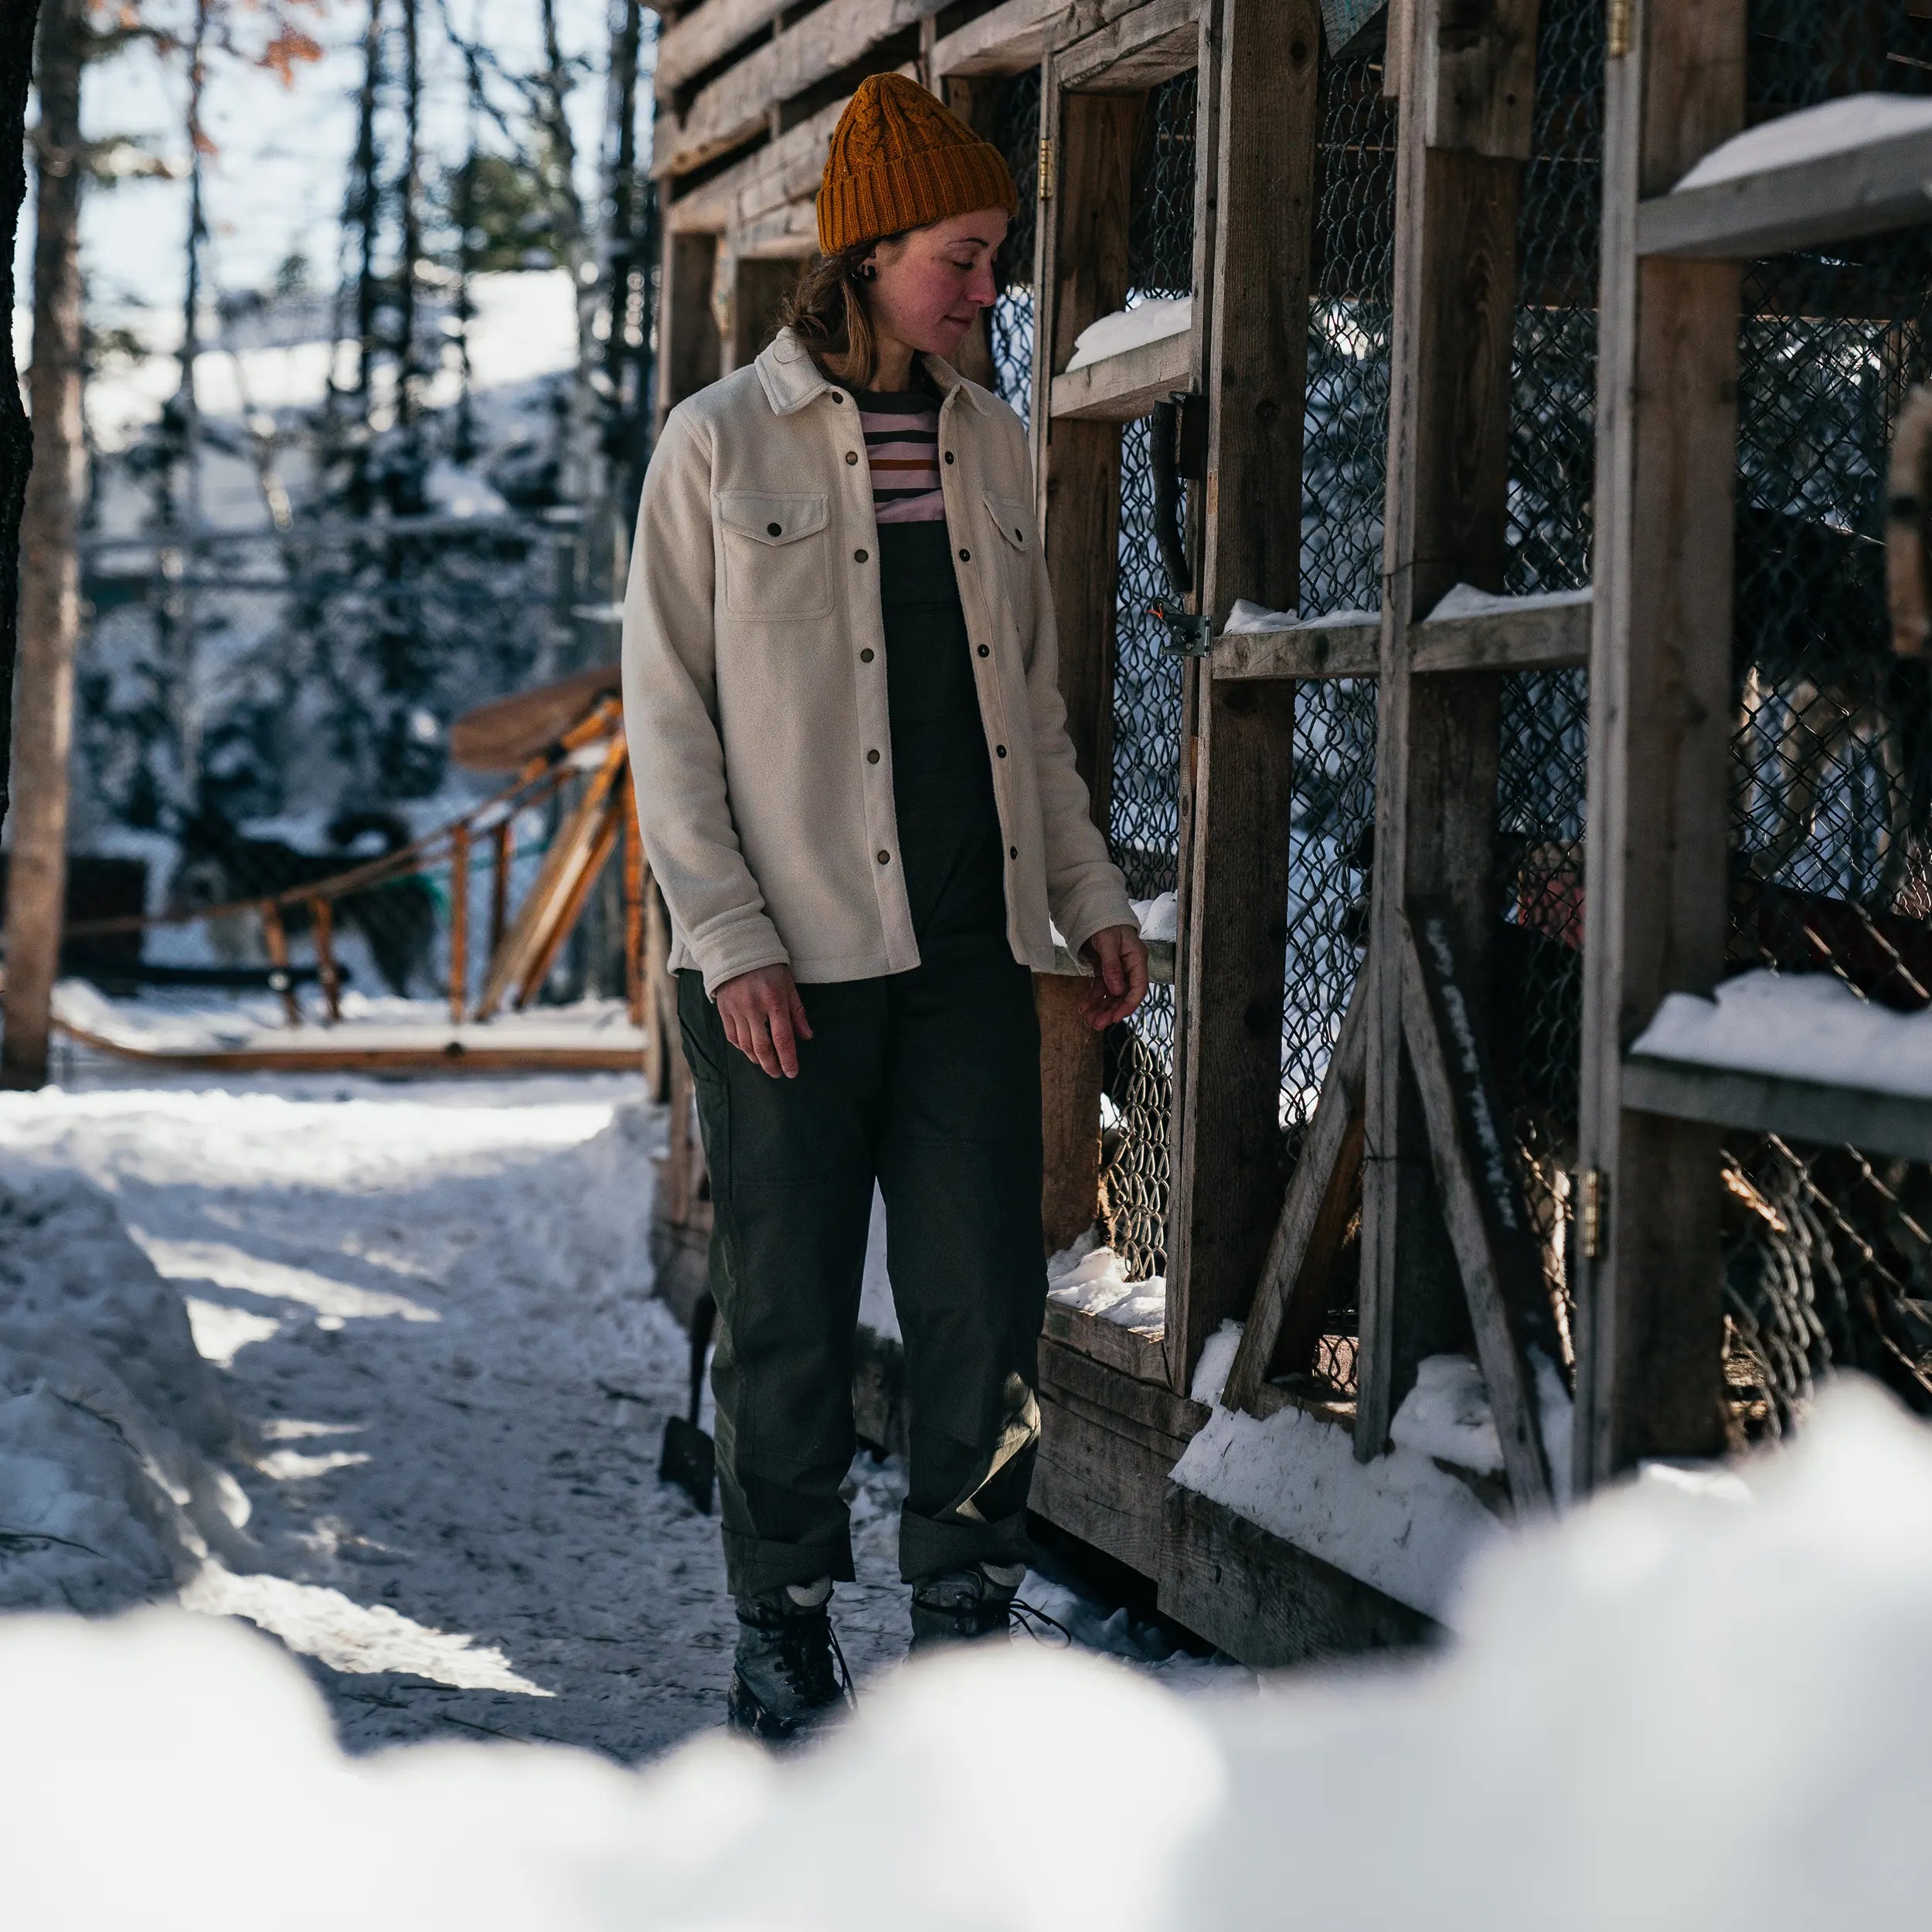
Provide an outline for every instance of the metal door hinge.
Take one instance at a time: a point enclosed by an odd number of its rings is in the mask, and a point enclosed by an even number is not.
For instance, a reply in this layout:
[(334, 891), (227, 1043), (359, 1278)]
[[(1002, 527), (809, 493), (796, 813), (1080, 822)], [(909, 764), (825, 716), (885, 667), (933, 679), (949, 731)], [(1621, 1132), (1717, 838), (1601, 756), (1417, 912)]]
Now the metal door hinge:
[(1042, 137), (1039, 145), (1037, 175), (1037, 199), (1043, 203), (1050, 201), (1053, 196), (1054, 145), (1052, 137)]
[(1631, 49), (1633, 0), (1608, 0), (1607, 52), (1609, 57), (1615, 60), (1627, 56)]
[(1600, 1169), (1581, 1170), (1577, 1176), (1578, 1196), (1577, 1220), (1580, 1250), (1583, 1259), (1593, 1261), (1600, 1259), (1604, 1253), (1607, 1214), (1607, 1178)]

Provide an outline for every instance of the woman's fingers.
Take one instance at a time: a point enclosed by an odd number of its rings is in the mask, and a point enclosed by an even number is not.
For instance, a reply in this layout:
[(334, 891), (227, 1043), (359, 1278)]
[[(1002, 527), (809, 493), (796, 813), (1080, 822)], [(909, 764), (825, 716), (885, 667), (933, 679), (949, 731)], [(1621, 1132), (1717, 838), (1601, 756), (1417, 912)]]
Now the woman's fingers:
[(758, 1036), (760, 1064), (774, 1077), (796, 1078), (798, 1069), (792, 1010), (792, 998), (787, 996), (788, 988), (768, 988)]
[(806, 1039), (813, 1038), (812, 1032), (802, 998), (794, 980), (789, 985), (791, 1012), (794, 1029), (798, 1037)]

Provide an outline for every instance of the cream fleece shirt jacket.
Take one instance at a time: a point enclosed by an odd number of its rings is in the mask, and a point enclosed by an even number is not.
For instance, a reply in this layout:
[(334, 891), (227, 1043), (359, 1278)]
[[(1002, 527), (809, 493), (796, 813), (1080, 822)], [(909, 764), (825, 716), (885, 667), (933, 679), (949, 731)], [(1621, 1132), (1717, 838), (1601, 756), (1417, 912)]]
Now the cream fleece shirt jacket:
[[(753, 968), (786, 963), (801, 982), (856, 980), (907, 971), (920, 963), (900, 861), (872, 485), (856, 404), (787, 330), (755, 360), (670, 412), (644, 485), (624, 616), (623, 680), (626, 727), (643, 842), (672, 918), (672, 965), (701, 969), (707, 992)], [(1065, 724), (1050, 590), (1039, 547), (1026, 435), (1010, 409), (936, 359), (925, 366), (944, 393), (938, 427), (945, 505), (1005, 848), (1008, 937), (1016, 960), (1043, 971), (1054, 964), (1051, 920), (1074, 952), (1100, 929), (1134, 921), (1122, 879), (1093, 820)]]

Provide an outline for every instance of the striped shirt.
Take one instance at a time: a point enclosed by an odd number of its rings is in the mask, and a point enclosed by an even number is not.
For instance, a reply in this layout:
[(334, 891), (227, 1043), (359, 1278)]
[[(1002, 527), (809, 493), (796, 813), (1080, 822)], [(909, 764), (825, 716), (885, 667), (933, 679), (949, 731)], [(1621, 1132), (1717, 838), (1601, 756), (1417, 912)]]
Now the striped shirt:
[(937, 442), (938, 402), (927, 394), (917, 392), (908, 393), (856, 393), (870, 470), (876, 517), (879, 524), (943, 522), (946, 515), (940, 485)]

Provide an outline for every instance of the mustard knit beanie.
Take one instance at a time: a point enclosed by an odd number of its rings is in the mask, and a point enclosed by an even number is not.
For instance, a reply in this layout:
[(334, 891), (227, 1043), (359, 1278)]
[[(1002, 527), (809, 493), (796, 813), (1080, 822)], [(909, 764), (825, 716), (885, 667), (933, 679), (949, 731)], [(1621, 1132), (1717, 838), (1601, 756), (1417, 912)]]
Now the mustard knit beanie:
[(1017, 196), (1010, 173), (1000, 152), (914, 81), (889, 72), (866, 78), (849, 102), (833, 132), (817, 199), (819, 248), (828, 256), (859, 243), (994, 206), (1017, 213)]

